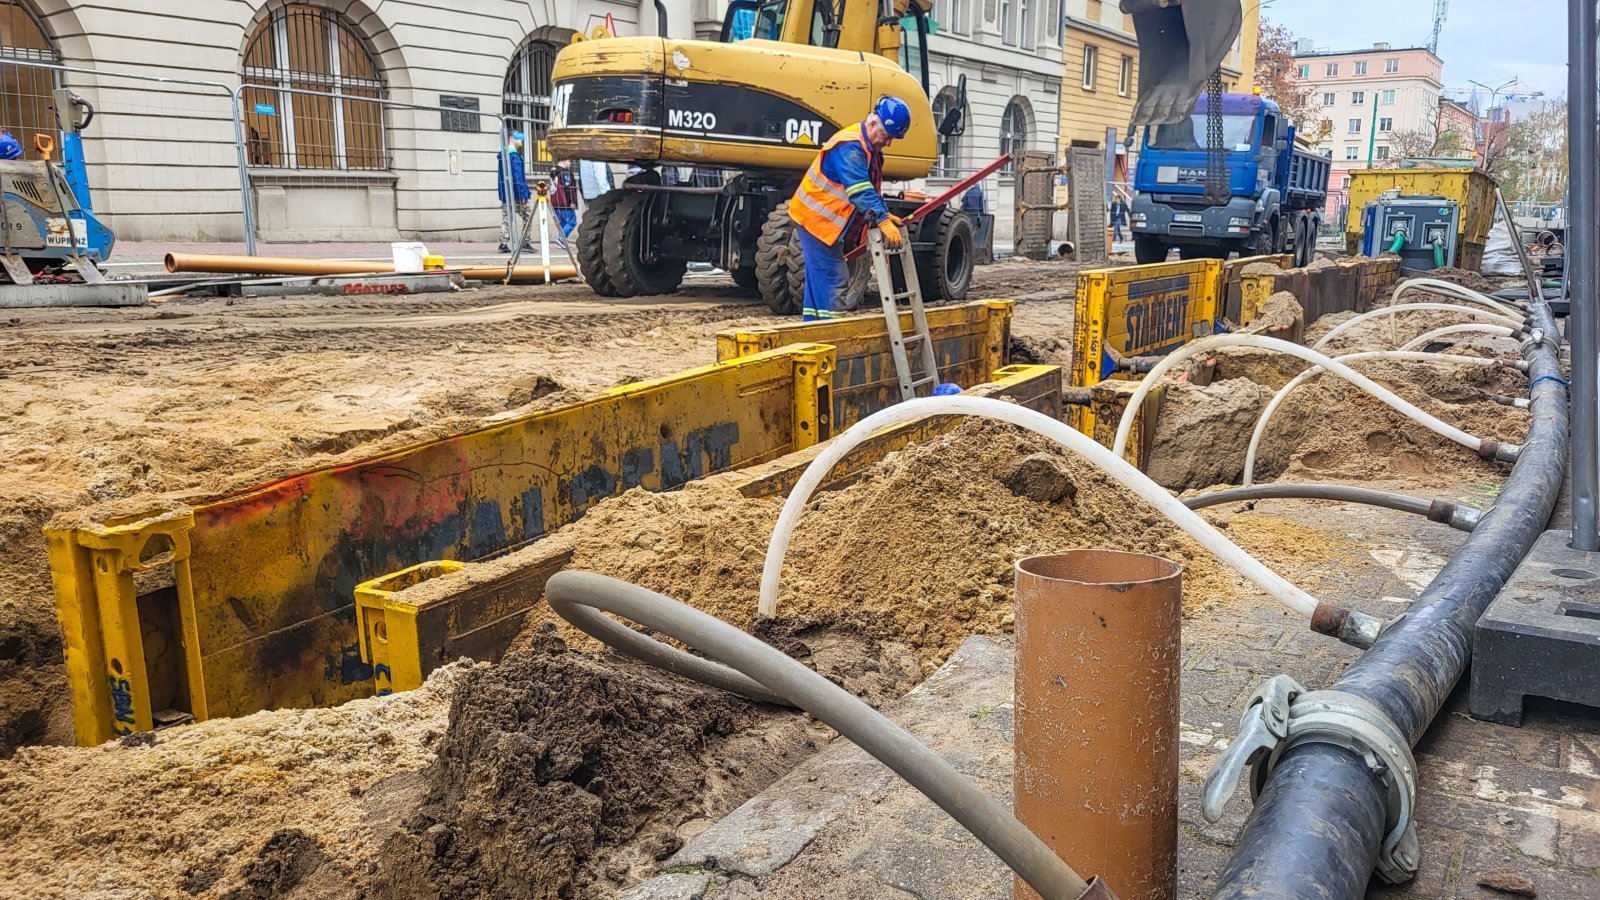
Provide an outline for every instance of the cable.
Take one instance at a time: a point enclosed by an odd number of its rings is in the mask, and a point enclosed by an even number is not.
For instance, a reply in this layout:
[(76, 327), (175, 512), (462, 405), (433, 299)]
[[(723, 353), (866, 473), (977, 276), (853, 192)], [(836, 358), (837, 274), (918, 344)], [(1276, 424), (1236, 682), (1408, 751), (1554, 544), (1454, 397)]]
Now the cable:
[(1487, 310), (1453, 304), (1435, 303), (1414, 303), (1395, 306), (1387, 306), (1358, 315), (1339, 324), (1312, 345), (1313, 349), (1319, 349), (1337, 336), (1357, 325), (1380, 316), (1391, 316), (1391, 343), (1398, 343), (1394, 316), (1400, 312), (1423, 311), (1451, 312), (1481, 319), (1520, 331), (1522, 326), (1520, 318), (1515, 320)]
[(1524, 323), (1527, 318), (1526, 313), (1510, 304), (1502, 302), (1486, 294), (1444, 280), (1429, 278), (1412, 278), (1398, 284), (1391, 295), (1389, 306), (1395, 305), (1403, 293), (1413, 290), (1421, 290), (1448, 295), (1470, 303), (1475, 303), (1488, 307), (1505, 316)]
[[(862, 748), (931, 799), (994, 852), (1033, 889), (1049, 900), (1078, 900), (1091, 886), (1014, 816), (916, 738), (843, 689), (762, 641), (712, 616), (647, 589), (593, 573), (568, 570), (550, 577), (545, 592), (551, 608), (574, 626), (625, 655), (724, 689), (726, 685), (753, 686), (753, 691), (734, 689), (735, 693), (765, 701), (772, 696), (805, 710)], [(646, 636), (600, 614), (610, 612), (675, 639), (716, 660), (699, 659)]]
[(1479, 520), (1479, 511), (1449, 501), (1431, 500), (1385, 491), (1339, 484), (1301, 483), (1277, 482), (1229, 488), (1183, 499), (1184, 504), (1194, 510), (1235, 502), (1245, 502), (1263, 499), (1307, 499), (1330, 500), (1386, 508), (1423, 516), (1462, 531), (1472, 532)]
[(1442, 327), (1425, 333), (1400, 346), (1399, 350), (1408, 351), (1421, 347), (1440, 338), (1456, 334), (1481, 333), (1507, 337), (1515, 337), (1515, 332), (1507, 327), (1499, 325), (1468, 323)]
[[(1327, 370), (1320, 365), (1303, 371), (1281, 388), (1268, 403), (1257, 422), (1247, 450), (1242, 483), (1247, 486), (1253, 484), (1254, 467), (1260, 442), (1272, 417), (1278, 408), (1297, 387)], [(1336, 359), (1346, 364), (1375, 359), (1434, 362), (1473, 366), (1496, 366), (1504, 364), (1498, 359), (1405, 351), (1367, 351), (1340, 356)], [(1481, 454), (1488, 443), (1483, 439), (1452, 428), (1457, 434), (1447, 434), (1435, 431)], [(1505, 446), (1496, 442), (1492, 445), (1498, 459), (1500, 447)], [(1408, 415), (1411, 420), (1427, 427), (1427, 423)], [(1508, 461), (1514, 461), (1516, 456), (1512, 453)], [(1464, 441), (1456, 435), (1462, 435), (1469, 439)]]

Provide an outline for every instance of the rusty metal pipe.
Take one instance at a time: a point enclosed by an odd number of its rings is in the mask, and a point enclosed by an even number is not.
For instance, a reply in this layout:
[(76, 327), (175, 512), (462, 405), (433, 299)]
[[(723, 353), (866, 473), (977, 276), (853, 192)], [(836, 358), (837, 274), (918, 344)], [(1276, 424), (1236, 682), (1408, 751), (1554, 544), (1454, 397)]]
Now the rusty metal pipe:
[[(393, 263), (378, 261), (340, 260), (169, 253), (165, 258), (165, 269), (171, 273), (197, 272), (303, 276), (385, 274), (395, 272)], [(504, 281), (508, 274), (504, 265), (455, 269), (468, 280), (489, 281)], [(536, 265), (521, 265), (511, 268), (511, 280), (544, 280), (545, 267)], [(575, 265), (552, 265), (549, 270), (551, 279), (577, 278), (578, 273)]]
[[(1177, 892), (1177, 834), (1179, 687), (1182, 566), (1153, 555), (1098, 550), (1077, 550), (1025, 558), (1016, 564), (1015, 770), (1014, 791), (1017, 817), (1059, 855), (1068, 855), (1128, 899), (1171, 900)], [(1033, 900), (1038, 896), (1019, 879), (1014, 896)]]

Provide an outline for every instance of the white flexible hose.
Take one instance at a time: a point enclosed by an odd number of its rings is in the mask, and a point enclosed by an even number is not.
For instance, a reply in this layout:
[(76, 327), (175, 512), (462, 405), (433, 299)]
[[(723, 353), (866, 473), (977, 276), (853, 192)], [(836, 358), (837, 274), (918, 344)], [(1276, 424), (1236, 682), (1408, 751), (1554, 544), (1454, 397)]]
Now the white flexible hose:
[[(1257, 422), (1248, 447), (1244, 467), (1242, 484), (1246, 486), (1253, 484), (1253, 476), (1259, 445), (1276, 410), (1298, 386), (1327, 370), (1319, 365), (1301, 372), (1276, 393), (1263, 411)], [(1462, 365), (1492, 366), (1501, 364), (1498, 359), (1460, 356), (1448, 354), (1387, 350), (1358, 352), (1335, 358), (1345, 364), (1376, 359), (1385, 359), (1401, 361), (1441, 362)]]
[(1456, 334), (1481, 333), (1512, 338), (1515, 333), (1508, 327), (1497, 325), (1468, 323), (1447, 326), (1430, 331), (1413, 339), (1400, 347), (1402, 351), (1414, 350), (1440, 338)]
[(1486, 306), (1505, 316), (1515, 319), (1520, 323), (1526, 321), (1526, 314), (1512, 306), (1480, 292), (1444, 280), (1428, 278), (1413, 278), (1398, 284), (1391, 295), (1390, 306), (1395, 305), (1403, 293), (1410, 290), (1425, 290), (1450, 296), (1469, 302)]
[(1317, 605), (1316, 599), (1264, 566), (1165, 490), (1120, 457), (1063, 422), (1022, 406), (990, 398), (947, 396), (908, 400), (862, 419), (836, 439), (808, 466), (784, 504), (767, 550), (760, 588), (759, 613), (765, 617), (775, 615), (782, 565), (801, 512), (828, 472), (850, 451), (882, 429), (929, 415), (971, 415), (1003, 421), (1035, 432), (1076, 453), (1136, 494), (1220, 559), (1296, 613), (1309, 619)]
[(1357, 325), (1377, 317), (1387, 315), (1391, 317), (1391, 342), (1396, 343), (1394, 316), (1400, 312), (1421, 311), (1429, 310), (1455, 313), (1478, 318), (1510, 328), (1517, 329), (1521, 327), (1521, 321), (1508, 318), (1487, 310), (1453, 304), (1435, 303), (1414, 303), (1395, 306), (1387, 306), (1358, 315), (1336, 326), (1313, 345), (1314, 350), (1321, 347), (1340, 334)]
[(1279, 351), (1324, 368), (1343, 378), (1407, 417), (1440, 435), (1477, 451), (1481, 449), (1482, 443), (1479, 439), (1429, 414), (1348, 366), (1314, 350), (1282, 340), (1257, 335), (1225, 334), (1200, 339), (1184, 345), (1166, 356), (1142, 379), (1123, 412), (1112, 451), (1119, 459), (1125, 456), (1126, 445), (1135, 414), (1156, 383), (1175, 365), (1196, 354), (1223, 347), (1242, 346)]

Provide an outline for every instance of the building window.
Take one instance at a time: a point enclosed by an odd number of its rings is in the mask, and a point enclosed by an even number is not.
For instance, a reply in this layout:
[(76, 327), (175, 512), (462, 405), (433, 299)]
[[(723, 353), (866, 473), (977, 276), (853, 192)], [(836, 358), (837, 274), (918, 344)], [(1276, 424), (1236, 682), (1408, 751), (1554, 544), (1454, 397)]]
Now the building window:
[(1086, 45), (1084, 49), (1082, 87), (1086, 90), (1095, 90), (1096, 71), (1098, 62), (1098, 48), (1092, 45)]
[(387, 168), (382, 100), (388, 93), (373, 55), (338, 12), (301, 3), (276, 8), (257, 27), (245, 45), (242, 96), (251, 165), (302, 170), (381, 170)]
[(1394, 104), (1396, 96), (1396, 91), (1392, 89), (1387, 90), (1382, 90), (1380, 97), (1380, 102), (1384, 104)]
[[(1342, 177), (1341, 184), (1342, 189), (1347, 190), (1349, 189), (1353, 178), (1347, 174)], [(1352, 156), (1348, 158), (1354, 159), (1356, 157)]]
[(1364, 105), (1365, 97), (1364, 91), (1351, 91), (1351, 103), (1358, 106)]
[(552, 161), (546, 143), (549, 127), (552, 85), (552, 73), (555, 57), (561, 47), (548, 41), (527, 40), (513, 57), (503, 83), (503, 104), (508, 130), (524, 132), (529, 137), (522, 152), (526, 163), (548, 163)]
[(1386, 133), (1393, 130), (1393, 119), (1390, 117), (1381, 117), (1378, 122), (1378, 130), (1381, 132)]
[(1336, 102), (1336, 94), (1332, 92), (1325, 92), (1323, 95), (1323, 106), (1333, 106)]
[(1345, 148), (1345, 160), (1358, 160), (1359, 149), (1357, 146), (1352, 145)]
[(1047, 36), (1053, 43), (1056, 38), (1061, 21), (1060, 0), (1049, 0), (1045, 7), (1046, 20), (1045, 27)]
[(1031, 127), (1029, 121), (1028, 111), (1021, 98), (1013, 98), (1004, 110), (1000, 124), (999, 141), (1000, 154), (1010, 154), (1013, 158), (1000, 171), (1002, 175), (1012, 175), (1023, 154), (1027, 148)]
[(1389, 157), (1389, 152), (1390, 148), (1387, 146), (1377, 146), (1375, 152), (1375, 158), (1379, 160), (1387, 160)]
[(1320, 152), (1323, 157), (1327, 159), (1333, 159), (1333, 151), (1332, 147), (1323, 148)]
[(1352, 134), (1360, 134), (1362, 131), (1362, 120), (1359, 118), (1352, 118), (1348, 120), (1347, 129), (1347, 133)]
[(1026, 49), (1033, 49), (1036, 44), (1036, 36), (1033, 6), (1033, 0), (1017, 0), (1019, 8), (1019, 22), (1021, 42), (1021, 46)]
[(1302, 79), (1306, 79), (1310, 78), (1310, 65), (1300, 65), (1298, 69), (1298, 77)]
[(1358, 61), (1354, 63), (1354, 73), (1352, 74), (1359, 76), (1368, 74), (1368, 65), (1366, 61)]
[(58, 129), (53, 107), (52, 93), (57, 85), (52, 71), (4, 64), (10, 60), (58, 64), (58, 56), (42, 26), (29, 9), (17, 0), (0, 0), (0, 123), (29, 152), (35, 147), (34, 135), (44, 134), (54, 137)]
[(1399, 72), (1399, 58), (1390, 58), (1385, 60), (1385, 74), (1395, 74)]
[(952, 0), (950, 7), (951, 28), (955, 33), (967, 34), (969, 29), (968, 20), (968, 0)]
[[(956, 178), (961, 174), (960, 135), (945, 136), (941, 135), (938, 156), (930, 175), (934, 177)], [(955, 88), (945, 87), (937, 94), (932, 103), (932, 120), (936, 125), (955, 104), (957, 98)]]
[(1132, 84), (1133, 58), (1123, 54), (1120, 64), (1118, 92), (1120, 96), (1130, 96)]
[(1338, 63), (1328, 63), (1325, 67), (1325, 77), (1336, 77), (1339, 71), (1339, 67)]
[(999, 13), (1002, 39), (1005, 44), (1017, 45), (1016, 23), (1014, 17), (1014, 0), (1000, 0)]

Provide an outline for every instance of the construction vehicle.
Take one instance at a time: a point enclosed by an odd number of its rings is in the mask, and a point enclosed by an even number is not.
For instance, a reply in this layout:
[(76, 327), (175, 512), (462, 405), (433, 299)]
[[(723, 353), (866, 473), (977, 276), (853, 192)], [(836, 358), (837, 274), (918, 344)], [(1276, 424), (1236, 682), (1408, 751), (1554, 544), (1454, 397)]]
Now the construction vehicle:
[[(821, 145), (838, 129), (863, 119), (877, 96), (900, 96), (912, 108), (912, 130), (885, 153), (884, 176), (888, 182), (926, 177), (937, 155), (937, 135), (960, 134), (967, 114), (964, 81), (958, 83), (956, 102), (938, 124), (932, 121), (926, 58), (932, 0), (892, 0), (833, 4), (816, 0), (731, 0), (719, 42), (666, 38), (665, 6), (656, 3), (659, 35), (580, 41), (562, 49), (554, 65), (549, 149), (557, 157), (627, 164), (638, 169), (621, 187), (589, 203), (574, 243), (579, 267), (597, 294), (620, 297), (674, 292), (691, 261), (715, 264), (782, 314), (799, 311), (803, 294), (803, 257), (785, 205)], [(1214, 75), (1241, 27), (1240, 0), (1124, 0), (1122, 8), (1133, 16), (1143, 64), (1135, 122), (1159, 123), (1186, 116), (1200, 88)], [(958, 209), (948, 208), (911, 225), (908, 236), (926, 299), (964, 299), (970, 286), (974, 256), (974, 218)], [(865, 292), (869, 266), (864, 255), (855, 263), (847, 305), (857, 304)], [(901, 216), (918, 206), (916, 198), (886, 196), (889, 211)], [(686, 185), (662, 175), (685, 167), (693, 168)]]
[(1331, 162), (1317, 154), (1295, 146), (1295, 129), (1275, 102), (1254, 94), (1221, 94), (1221, 179), (1213, 177), (1209, 149), (1212, 95), (1199, 96), (1191, 115), (1176, 123), (1147, 128), (1135, 174), (1130, 220), (1138, 263), (1162, 262), (1175, 247), (1183, 258), (1226, 257), (1233, 251), (1243, 256), (1291, 253), (1297, 266), (1309, 264), (1324, 214)]
[(33, 285), (37, 274), (51, 274), (69, 269), (85, 282), (96, 283), (103, 279), (97, 263), (107, 260), (114, 244), (114, 235), (93, 214), (80, 134), (95, 117), (91, 104), (65, 88), (52, 96), (62, 136), (62, 162), (59, 166), (51, 159), (56, 148), (52, 138), (42, 133), (34, 137), (39, 160), (0, 159), (0, 268), (14, 285)]

